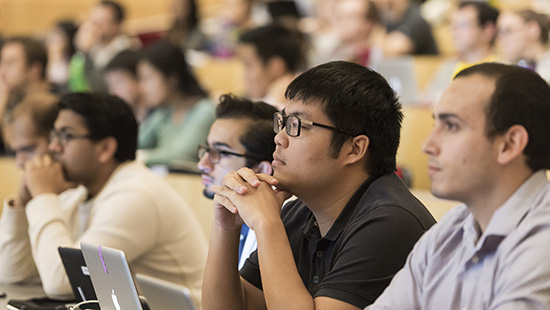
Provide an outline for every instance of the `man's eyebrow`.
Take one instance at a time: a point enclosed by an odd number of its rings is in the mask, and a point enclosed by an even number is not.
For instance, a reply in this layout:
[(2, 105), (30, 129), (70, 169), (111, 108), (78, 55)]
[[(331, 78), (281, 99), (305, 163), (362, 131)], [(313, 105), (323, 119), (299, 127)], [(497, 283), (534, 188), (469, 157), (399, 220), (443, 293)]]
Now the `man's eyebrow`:
[(435, 119), (443, 120), (454, 119), (461, 120), (461, 118), (457, 115), (453, 113), (442, 113), (438, 114), (432, 114), (432, 118)]
[(221, 142), (214, 142), (212, 146), (213, 147), (223, 147), (232, 148), (229, 144)]

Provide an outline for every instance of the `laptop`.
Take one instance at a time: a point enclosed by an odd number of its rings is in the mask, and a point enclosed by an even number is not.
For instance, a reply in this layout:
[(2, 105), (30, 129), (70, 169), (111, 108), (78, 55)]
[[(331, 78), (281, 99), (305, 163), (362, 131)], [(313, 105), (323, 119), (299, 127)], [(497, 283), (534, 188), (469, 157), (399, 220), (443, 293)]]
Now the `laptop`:
[(81, 242), (81, 246), (82, 250), (100, 306), (101, 310), (144, 310), (141, 303), (130, 269), (123, 251), (107, 247)]
[(385, 59), (373, 65), (372, 68), (380, 74), (387, 80), (389, 84), (399, 97), (399, 101), (404, 105), (417, 103), (419, 95), (419, 89), (415, 73), (413, 58), (411, 57), (401, 57), (399, 58)]
[(195, 308), (190, 293), (189, 289), (183, 286), (145, 275), (141, 274), (136, 274), (136, 281), (139, 288), (139, 292), (145, 297), (149, 306), (154, 310), (159, 309), (170, 310), (174, 309), (185, 310), (195, 310)]
[[(97, 300), (97, 299), (86, 263), (81, 249), (63, 247), (59, 247), (58, 251), (74, 294), (76, 301), (79, 302), (91, 300)], [(91, 304), (86, 306), (91, 309), (99, 309), (98, 304)]]

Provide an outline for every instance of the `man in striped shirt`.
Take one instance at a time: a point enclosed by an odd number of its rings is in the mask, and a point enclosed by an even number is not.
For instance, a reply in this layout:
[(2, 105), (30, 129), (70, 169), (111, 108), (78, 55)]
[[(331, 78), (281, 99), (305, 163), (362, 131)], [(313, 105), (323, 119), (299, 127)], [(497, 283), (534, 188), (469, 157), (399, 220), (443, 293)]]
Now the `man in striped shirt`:
[(432, 193), (438, 197), (462, 201), (466, 203), (452, 210), (422, 237), (409, 256), (405, 266), (395, 277), (390, 285), (369, 309), (550, 309), (550, 303), (550, 218), (550, 188), (545, 171), (550, 168), (550, 140), (546, 137), (550, 131), (550, 88), (537, 74), (522, 68), (487, 62), (459, 72), (434, 109), (435, 127), (422, 148), (429, 156), (429, 174), (432, 180)]

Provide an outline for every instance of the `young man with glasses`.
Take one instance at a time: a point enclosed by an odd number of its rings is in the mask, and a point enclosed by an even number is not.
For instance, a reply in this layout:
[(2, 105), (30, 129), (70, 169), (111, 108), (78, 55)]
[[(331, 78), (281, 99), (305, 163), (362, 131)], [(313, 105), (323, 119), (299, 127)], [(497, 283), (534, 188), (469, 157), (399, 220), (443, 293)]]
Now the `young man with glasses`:
[[(274, 172), (273, 177), (244, 168), (226, 175), (222, 186), (211, 186), (215, 194), (215, 222), (213, 226), (203, 289), (203, 309), (360, 309), (373, 302), (403, 265), (408, 254), (417, 240), (435, 221), (428, 211), (409, 191), (395, 173), (402, 115), (400, 106), (393, 90), (379, 74), (362, 66), (346, 62), (332, 62), (308, 70), (293, 81), (286, 90), (287, 103), (283, 112), (275, 114), (276, 147), (272, 164)], [(258, 247), (241, 270), (237, 271), (237, 251), (240, 225), (244, 222), (256, 232)], [(281, 203), (293, 193), (299, 200), (287, 203), (281, 213)]]
[[(134, 272), (146, 274), (189, 287), (198, 308), (200, 304), (200, 293), (206, 250), (206, 240), (192, 211), (172, 188), (135, 159), (137, 140), (137, 123), (130, 107), (118, 97), (97, 93), (77, 93), (64, 95), (59, 102), (59, 112), (54, 124), (49, 145), (50, 154), (36, 156), (24, 163), (24, 183), (29, 195), (26, 200), (17, 200), (6, 207), (0, 221), (0, 279), (5, 282), (18, 282), (31, 281), (39, 274), (45, 292), (48, 296), (60, 298), (73, 295), (56, 248), (61, 246), (78, 248), (81, 241), (123, 250)], [(61, 192), (66, 181), (77, 183), (78, 187)]]
[[(199, 146), (199, 158), (198, 167), (203, 172), (202, 181), (205, 186), (204, 192), (205, 196), (212, 199), (214, 195), (211, 189), (211, 185), (221, 185), (225, 175), (229, 172), (243, 167), (247, 167), (258, 173), (272, 174), (271, 164), (273, 153), (275, 149), (273, 126), (273, 116), (277, 109), (263, 102), (253, 102), (245, 98), (239, 98), (232, 95), (222, 95), (216, 110), (216, 120), (211, 127), (207, 140), (207, 145)], [(247, 226), (242, 224), (239, 248), (239, 269), (245, 261), (256, 248), (256, 241), (254, 232), (249, 230)]]

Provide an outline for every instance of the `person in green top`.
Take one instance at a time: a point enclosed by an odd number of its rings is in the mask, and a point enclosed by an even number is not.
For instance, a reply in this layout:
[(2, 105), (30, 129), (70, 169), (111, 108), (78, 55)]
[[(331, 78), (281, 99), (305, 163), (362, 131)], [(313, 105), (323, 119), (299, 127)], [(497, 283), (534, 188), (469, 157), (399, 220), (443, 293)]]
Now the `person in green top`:
[(142, 159), (147, 165), (164, 165), (171, 166), (177, 161), (198, 161), (197, 152), (198, 146), (205, 142), (211, 125), (215, 119), (215, 107), (213, 102), (209, 100), (206, 91), (200, 86), (191, 70), (188, 66), (180, 49), (165, 41), (161, 41), (144, 49), (138, 64), (139, 87), (146, 105), (155, 109), (140, 125), (138, 139), (138, 158)]

